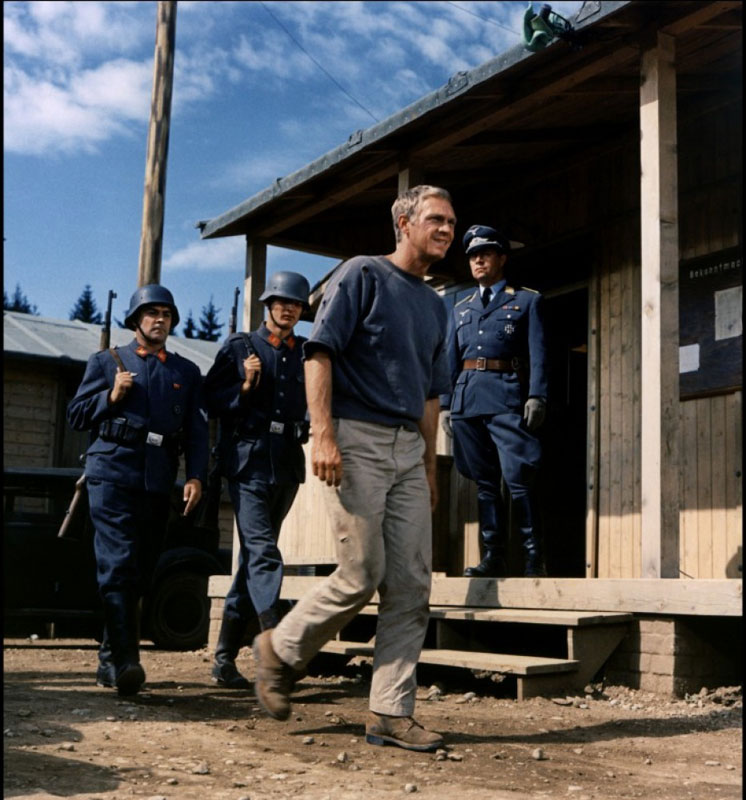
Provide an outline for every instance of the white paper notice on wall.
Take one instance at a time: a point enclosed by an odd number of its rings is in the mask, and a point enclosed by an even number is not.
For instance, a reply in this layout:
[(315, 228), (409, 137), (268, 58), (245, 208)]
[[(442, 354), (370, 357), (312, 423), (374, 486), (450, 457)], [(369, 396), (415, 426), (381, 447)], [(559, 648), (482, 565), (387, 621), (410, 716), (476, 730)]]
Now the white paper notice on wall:
[(680, 360), (679, 373), (695, 372), (699, 370), (700, 362), (700, 347), (698, 343), (679, 347), (679, 356)]
[(742, 285), (714, 292), (715, 302), (715, 341), (736, 337), (742, 335)]

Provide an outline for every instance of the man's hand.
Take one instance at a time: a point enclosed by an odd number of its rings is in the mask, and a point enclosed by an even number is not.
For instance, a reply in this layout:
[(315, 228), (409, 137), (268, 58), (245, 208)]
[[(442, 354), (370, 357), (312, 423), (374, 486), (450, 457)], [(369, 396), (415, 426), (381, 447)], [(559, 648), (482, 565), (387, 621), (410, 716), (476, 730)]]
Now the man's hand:
[(533, 431), (540, 427), (545, 418), (546, 412), (546, 403), (542, 398), (536, 397), (529, 397), (525, 404), (523, 417), (526, 423), (526, 426), (529, 431)]
[(453, 438), (453, 430), (451, 420), (451, 411), (447, 409), (443, 409), (440, 414), (440, 424), (441, 428), (447, 437)]
[(259, 383), (262, 368), (261, 361), (257, 355), (252, 354), (243, 361), (243, 365), (245, 374), (245, 379), (241, 387), (241, 394), (246, 394)]
[(342, 458), (333, 433), (318, 433), (312, 429), (312, 438), (311, 457), (313, 474), (330, 486), (340, 486), (343, 473)]
[(113, 404), (122, 400), (130, 390), (134, 381), (134, 376), (138, 373), (133, 373), (122, 369), (121, 367), (117, 367), (117, 371), (115, 376), (114, 385), (109, 394), (108, 403)]
[(438, 501), (437, 468), (434, 462), (431, 466), (426, 465), (426, 475), (430, 492), (430, 499), (431, 511), (435, 511)]
[(198, 479), (194, 478), (187, 481), (184, 486), (183, 499), (186, 504), (181, 516), (187, 516), (197, 505), (202, 495), (202, 488), (201, 481)]

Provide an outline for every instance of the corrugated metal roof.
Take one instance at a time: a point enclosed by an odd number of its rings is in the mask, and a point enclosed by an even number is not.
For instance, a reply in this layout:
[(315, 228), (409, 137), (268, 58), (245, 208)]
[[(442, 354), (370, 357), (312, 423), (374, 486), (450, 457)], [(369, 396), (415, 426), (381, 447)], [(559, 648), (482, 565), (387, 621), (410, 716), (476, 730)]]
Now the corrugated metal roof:
[[(6, 356), (14, 354), (27, 357), (55, 360), (61, 359), (85, 364), (91, 354), (99, 348), (101, 326), (78, 321), (62, 320), (9, 311), (4, 311), (4, 336), (3, 349)], [(203, 375), (210, 369), (221, 343), (170, 336), (167, 347), (169, 351), (176, 353), (196, 363)], [(132, 340), (133, 334), (130, 330), (113, 327), (111, 331), (111, 346), (124, 346)]]

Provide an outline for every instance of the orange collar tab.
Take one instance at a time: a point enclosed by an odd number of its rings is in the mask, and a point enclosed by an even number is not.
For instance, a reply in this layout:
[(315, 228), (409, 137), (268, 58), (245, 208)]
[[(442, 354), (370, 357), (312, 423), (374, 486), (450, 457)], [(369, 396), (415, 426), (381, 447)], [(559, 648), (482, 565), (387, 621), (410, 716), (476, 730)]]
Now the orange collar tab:
[(141, 357), (144, 358), (149, 355), (154, 355), (163, 363), (165, 363), (167, 358), (167, 353), (165, 349), (166, 348), (162, 348), (154, 354), (149, 352), (146, 348), (139, 344), (135, 350), (136, 354)]
[(267, 332), (267, 340), (271, 345), (277, 349), (284, 343), (292, 350), (295, 345), (295, 339), (292, 335), (287, 337), (283, 340), (271, 332)]

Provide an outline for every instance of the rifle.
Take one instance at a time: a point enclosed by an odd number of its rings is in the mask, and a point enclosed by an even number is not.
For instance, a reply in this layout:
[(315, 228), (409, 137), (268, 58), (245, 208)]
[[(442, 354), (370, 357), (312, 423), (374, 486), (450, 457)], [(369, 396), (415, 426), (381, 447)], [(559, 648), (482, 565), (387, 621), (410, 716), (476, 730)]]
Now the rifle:
[(228, 329), (229, 335), (235, 333), (237, 329), (238, 300), (240, 292), (240, 288), (236, 287), (234, 291), (234, 300), (229, 321)]
[(109, 290), (108, 295), (107, 307), (104, 324), (101, 334), (99, 346), (99, 350), (101, 351), (109, 349), (110, 345), (111, 331), (112, 300), (118, 296), (113, 290)]
[(58, 538), (65, 538), (71, 526), (77, 515), (77, 510), (83, 496), (86, 491), (86, 478), (84, 473), (76, 480), (74, 493), (65, 514), (57, 535)]
[[(57, 534), (57, 538), (65, 538), (70, 528), (78, 515), (78, 509), (86, 489), (86, 478), (84, 473), (76, 481), (73, 495), (64, 516)], [(109, 350), (111, 335), (112, 301), (118, 296), (113, 290), (109, 290), (108, 295), (107, 306), (104, 323), (101, 333), (99, 344), (99, 351)]]

